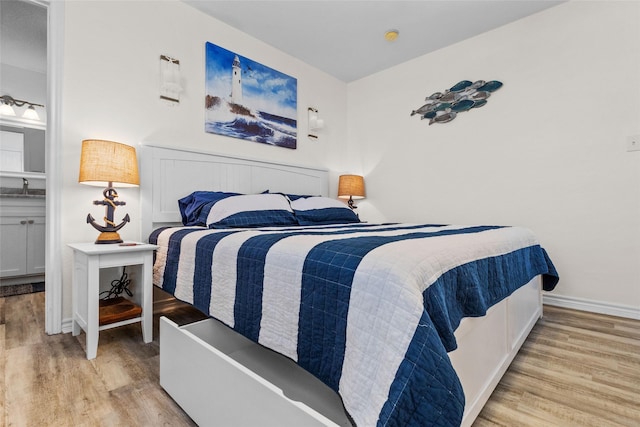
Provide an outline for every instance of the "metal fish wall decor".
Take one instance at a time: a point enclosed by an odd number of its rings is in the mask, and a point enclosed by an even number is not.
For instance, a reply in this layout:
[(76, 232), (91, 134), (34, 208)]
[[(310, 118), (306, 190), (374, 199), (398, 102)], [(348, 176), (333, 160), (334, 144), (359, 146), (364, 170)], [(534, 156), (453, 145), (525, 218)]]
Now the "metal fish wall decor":
[(429, 119), (429, 125), (436, 123), (445, 123), (455, 119), (459, 113), (484, 106), (492, 93), (502, 87), (503, 83), (495, 80), (489, 81), (480, 80), (473, 82), (467, 80), (463, 80), (443, 92), (436, 92), (426, 98), (424, 105), (411, 112), (411, 116), (420, 115), (421, 119)]

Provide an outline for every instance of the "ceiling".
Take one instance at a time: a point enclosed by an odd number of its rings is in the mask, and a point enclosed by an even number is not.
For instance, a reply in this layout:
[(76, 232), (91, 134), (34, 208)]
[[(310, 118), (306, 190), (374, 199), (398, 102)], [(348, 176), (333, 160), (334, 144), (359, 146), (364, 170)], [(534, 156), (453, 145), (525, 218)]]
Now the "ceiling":
[[(234, 0), (230, 1), (182, 0), (186, 3), (228, 24), (345, 82), (350, 82), (517, 20), (563, 2), (546, 0), (504, 0), (498, 1), (480, 0), (366, 1), (362, 0), (336, 1), (267, 1)], [(399, 37), (393, 42), (386, 41), (383, 34), (390, 29), (399, 30)]]
[[(264, 0), (183, 0), (184, 2), (333, 76), (345, 82), (350, 82), (522, 18), (563, 2), (547, 0), (421, 0), (408, 1), (358, 0), (337, 1), (325, 0), (274, 1)], [(2, 63), (41, 73), (46, 73), (46, 9), (34, 3), (14, 0), (0, 0), (0, 49)], [(393, 42), (386, 41), (383, 34), (389, 29), (399, 30), (399, 38)]]

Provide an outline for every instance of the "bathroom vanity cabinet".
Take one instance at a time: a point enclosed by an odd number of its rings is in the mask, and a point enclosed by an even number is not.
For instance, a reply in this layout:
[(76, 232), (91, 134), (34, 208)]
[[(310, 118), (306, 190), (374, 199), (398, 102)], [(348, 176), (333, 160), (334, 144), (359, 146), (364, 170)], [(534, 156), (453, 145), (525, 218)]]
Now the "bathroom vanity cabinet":
[(0, 284), (11, 284), (32, 283), (44, 280), (45, 266), (45, 197), (26, 195), (0, 196)]

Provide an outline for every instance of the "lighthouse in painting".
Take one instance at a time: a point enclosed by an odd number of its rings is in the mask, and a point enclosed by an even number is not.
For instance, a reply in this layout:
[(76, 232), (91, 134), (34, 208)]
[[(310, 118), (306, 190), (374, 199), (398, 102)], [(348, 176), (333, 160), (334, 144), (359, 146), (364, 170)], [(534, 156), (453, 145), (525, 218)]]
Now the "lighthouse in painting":
[(231, 101), (236, 104), (242, 104), (242, 84), (241, 67), (239, 58), (236, 54), (232, 64), (232, 82)]

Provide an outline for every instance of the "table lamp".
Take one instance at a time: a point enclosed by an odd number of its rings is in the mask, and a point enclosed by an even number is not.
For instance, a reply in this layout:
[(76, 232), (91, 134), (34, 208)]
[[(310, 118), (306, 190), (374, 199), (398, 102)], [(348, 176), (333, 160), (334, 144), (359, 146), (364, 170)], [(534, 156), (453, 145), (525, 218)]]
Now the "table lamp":
[(358, 208), (354, 204), (354, 199), (361, 199), (365, 198), (365, 189), (363, 176), (358, 175), (341, 175), (339, 179), (338, 198), (345, 199), (349, 199), (348, 204), (352, 210)]
[(101, 232), (95, 243), (100, 244), (110, 244), (123, 242), (118, 233), (130, 219), (128, 213), (123, 219), (121, 223), (116, 225), (114, 221), (115, 207), (125, 205), (123, 201), (116, 201), (118, 195), (114, 187), (133, 187), (139, 185), (138, 168), (135, 147), (111, 141), (90, 139), (82, 141), (79, 176), (78, 182), (84, 184), (95, 186), (106, 187), (103, 193), (104, 199), (93, 201), (94, 205), (104, 205), (107, 213), (104, 218), (105, 226), (97, 224), (90, 213), (87, 217), (87, 223), (91, 224), (95, 229)]

